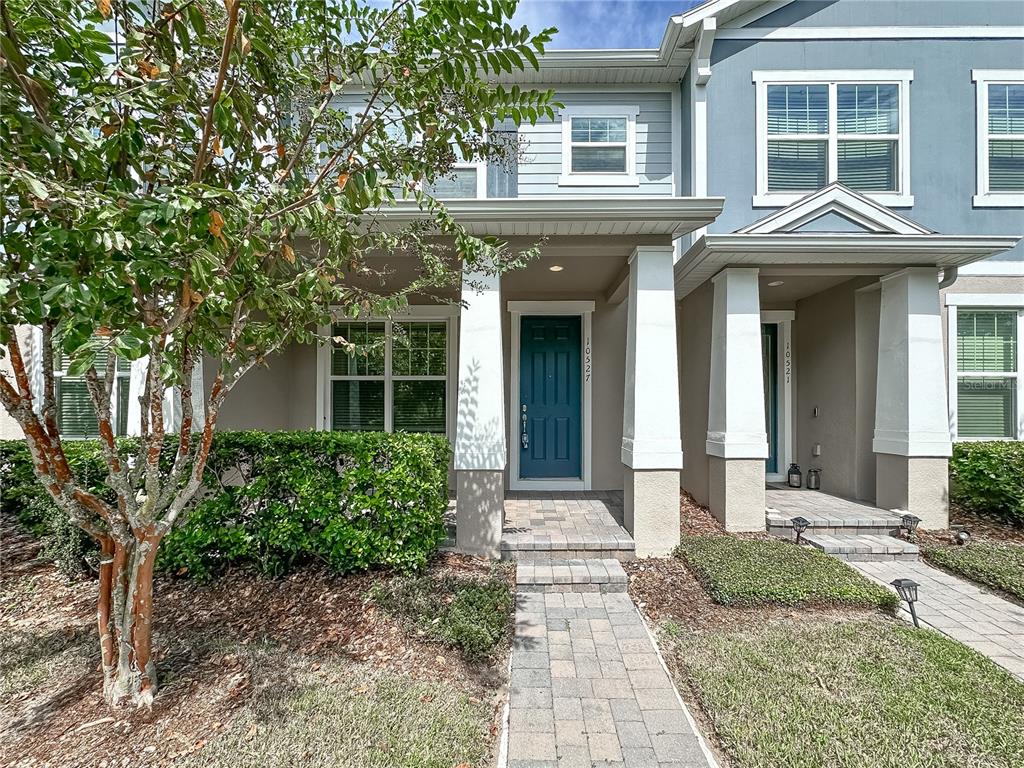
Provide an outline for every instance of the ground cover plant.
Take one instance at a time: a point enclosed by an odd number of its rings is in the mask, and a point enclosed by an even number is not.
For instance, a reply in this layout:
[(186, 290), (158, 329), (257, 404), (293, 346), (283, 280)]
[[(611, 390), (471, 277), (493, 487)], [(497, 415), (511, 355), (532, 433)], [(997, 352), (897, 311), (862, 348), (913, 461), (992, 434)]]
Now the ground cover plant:
[(661, 639), (675, 677), (701, 707), (734, 768), (819, 768), (826, 765), (862, 768), (1010, 768), (1024, 764), (1024, 684), (971, 649), (930, 630), (920, 630), (881, 616), (853, 620), (804, 616), (800, 621), (779, 619), (696, 631), (673, 623)]
[(404, 621), (421, 635), (461, 650), (467, 659), (477, 661), (489, 655), (509, 632), (514, 603), (514, 598), (507, 574), (498, 569), (485, 580), (448, 575), (440, 577), (428, 575), (408, 577), (375, 584), (370, 591), (371, 598), (386, 611)]
[[(437, 182), (452, 175), (457, 159), (501, 165), (518, 156), (518, 143), (491, 129), (508, 118), (520, 124), (555, 118), (553, 92), (498, 85), (495, 76), (535, 67), (554, 31), (512, 27), (516, 0), (394, 0), (390, 3), (293, 0), (191, 0), (172, 4), (127, 0), (0, 0), (0, 100), (0, 195), (3, 201), (3, 249), (0, 265), (0, 402), (22, 430), (31, 452), (33, 473), (60, 510), (100, 546), (96, 620), (105, 698), (111, 704), (151, 705), (158, 688), (153, 642), (153, 573), (161, 544), (195, 507), (221, 409), (237, 382), (289, 344), (331, 344), (354, 356), (371, 353), (338, 323), (365, 315), (389, 316), (406, 307), (410, 295), (444, 298), (466, 273), (498, 275), (536, 255), (536, 246), (519, 252), (494, 239), (471, 236), (429, 192)], [(69, 461), (67, 444), (85, 433), (98, 435), (111, 497), (97, 494)], [(379, 253), (401, 254), (415, 277), (400, 283), (371, 260)], [(387, 210), (403, 197), (420, 219), (405, 226), (388, 226)], [(117, 376), (127, 365), (143, 383), (135, 403), (122, 398)], [(83, 406), (68, 420), (59, 411), (71, 389)], [(178, 396), (177, 414), (165, 413), (166, 396)], [(138, 440), (121, 444), (114, 435), (131, 432)]]
[(872, 582), (842, 562), (810, 547), (797, 546), (789, 542), (764, 538), (742, 538), (726, 535), (706, 536), (684, 536), (675, 553), (692, 571), (700, 583), (717, 603), (732, 606), (770, 605), (826, 605), (871, 606), (893, 611), (898, 603), (894, 593)]
[(926, 560), (934, 565), (980, 584), (1000, 590), (1024, 602), (1024, 544), (981, 541), (972, 541), (964, 546), (926, 546), (923, 550)]
[[(34, 558), (40, 542), (2, 517), (0, 539), (0, 765), (61, 768), (99, 764), (89, 756), (102, 753), (110, 765), (229, 768), (274, 765), (349, 768), (408, 766), (451, 768), (464, 763), (479, 768), (493, 763), (509, 639), (504, 634), (485, 662), (468, 663), (461, 652), (417, 633), (366, 597), (371, 585), (394, 578), (381, 573), (340, 575), (309, 565), (275, 581), (235, 569), (209, 582), (164, 579), (157, 583), (155, 597), (163, 608), (155, 626), (164, 685), (152, 708), (109, 710), (99, 692), (99, 652), (92, 635), (94, 582), (64, 580), (49, 563)], [(491, 575), (487, 566), (474, 559), (446, 555), (432, 561), (424, 573), (433, 578), (486, 581)]]

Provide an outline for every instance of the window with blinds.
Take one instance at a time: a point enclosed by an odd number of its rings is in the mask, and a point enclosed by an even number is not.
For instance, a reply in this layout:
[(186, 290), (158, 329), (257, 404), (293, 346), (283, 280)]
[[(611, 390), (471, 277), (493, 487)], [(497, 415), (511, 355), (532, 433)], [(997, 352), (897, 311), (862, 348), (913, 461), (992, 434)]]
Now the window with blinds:
[(766, 191), (770, 193), (800, 193), (814, 191), (835, 181), (862, 192), (901, 193), (900, 83), (821, 82), (817, 83), (770, 84), (766, 86), (765, 144), (762, 148), (766, 162)]
[(1017, 329), (1017, 312), (1009, 310), (974, 310), (960, 309), (957, 314), (956, 358), (957, 362), (957, 435), (966, 438), (1016, 438), (1017, 403), (1016, 397), (1019, 368)]
[(988, 191), (999, 193), (1024, 193), (1024, 83), (988, 83), (987, 88), (987, 127)]
[(425, 321), (347, 322), (333, 325), (334, 344), (331, 353), (330, 425), (333, 430), (360, 431), (395, 431), (447, 433), (448, 361), (448, 322), (443, 320)]
[[(65, 355), (61, 355), (55, 366), (54, 379), (58, 426), (65, 439), (96, 439), (99, 435), (98, 421), (84, 376), (72, 376), (67, 373), (71, 360)], [(117, 359), (114, 387), (111, 402), (112, 425), (117, 436), (127, 435), (130, 382), (130, 363)], [(95, 365), (98, 372), (104, 370), (108, 358), (105, 350), (101, 350), (96, 354)]]
[(628, 130), (628, 119), (624, 117), (572, 117), (570, 131), (570, 167), (572, 173), (616, 173), (625, 174), (627, 170)]

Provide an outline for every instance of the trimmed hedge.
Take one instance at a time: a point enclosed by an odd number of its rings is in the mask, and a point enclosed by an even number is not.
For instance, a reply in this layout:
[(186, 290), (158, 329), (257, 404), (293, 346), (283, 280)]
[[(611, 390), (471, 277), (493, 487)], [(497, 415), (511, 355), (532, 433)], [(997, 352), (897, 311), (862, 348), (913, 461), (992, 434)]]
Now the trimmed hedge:
[[(250, 565), (266, 575), (278, 577), (302, 563), (321, 559), (338, 573), (384, 566), (407, 572), (423, 566), (445, 536), (443, 517), (447, 504), (447, 472), (451, 450), (445, 437), (423, 434), (246, 431), (215, 434), (201, 498), (184, 524), (165, 537), (158, 559), (158, 569), (205, 580), (229, 566)], [(28, 452), (23, 441), (0, 443), (0, 475), (3, 512), (12, 513), (29, 528), (59, 541), (72, 560), (79, 545), (85, 554), (92, 550), (91, 542), (66, 523), (32, 475)], [(93, 440), (68, 444), (69, 461), (96, 492), (111, 496), (102, 481), (106, 474), (98, 446)]]
[(1012, 441), (994, 441), (990, 442), (963, 442), (955, 444), (950, 464), (950, 495), (951, 501), (977, 514), (994, 518), (1019, 526), (1024, 526), (1024, 442)]

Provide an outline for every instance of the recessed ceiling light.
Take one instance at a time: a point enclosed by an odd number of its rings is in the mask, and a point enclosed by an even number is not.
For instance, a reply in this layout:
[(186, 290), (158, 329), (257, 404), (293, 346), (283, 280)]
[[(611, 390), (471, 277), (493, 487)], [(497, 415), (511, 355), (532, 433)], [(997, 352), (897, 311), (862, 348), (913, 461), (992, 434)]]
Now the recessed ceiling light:
[(560, 265), (551, 265), (550, 267), (549, 265), (549, 270), (553, 272), (560, 272), (564, 270), (564, 267)]
[(776, 287), (780, 286), (784, 284), (784, 281), (780, 280), (776, 280), (768, 283), (768, 287)]

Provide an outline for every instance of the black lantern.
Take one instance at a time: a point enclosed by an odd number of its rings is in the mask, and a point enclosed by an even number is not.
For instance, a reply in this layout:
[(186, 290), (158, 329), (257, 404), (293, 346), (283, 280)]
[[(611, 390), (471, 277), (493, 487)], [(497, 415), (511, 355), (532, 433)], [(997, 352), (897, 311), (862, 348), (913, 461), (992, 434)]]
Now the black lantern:
[(919, 624), (915, 608), (915, 604), (918, 599), (918, 590), (919, 584), (911, 579), (907, 578), (899, 578), (890, 583), (894, 586), (901, 600), (908, 603), (914, 626), (919, 628)]
[(907, 531), (908, 538), (912, 538), (915, 531), (921, 521), (919, 517), (909, 513), (903, 515), (901, 519), (901, 527)]
[(809, 522), (806, 518), (799, 516), (792, 519), (791, 522), (793, 528), (796, 534), (796, 543), (801, 544), (801, 536), (808, 526)]
[(787, 483), (789, 487), (796, 488), (800, 488), (802, 485), (802, 474), (800, 468), (796, 463), (792, 463), (789, 468), (787, 474)]

